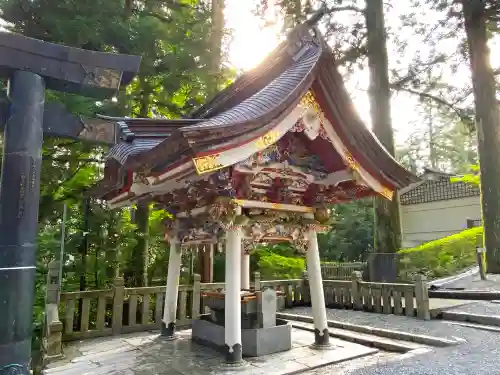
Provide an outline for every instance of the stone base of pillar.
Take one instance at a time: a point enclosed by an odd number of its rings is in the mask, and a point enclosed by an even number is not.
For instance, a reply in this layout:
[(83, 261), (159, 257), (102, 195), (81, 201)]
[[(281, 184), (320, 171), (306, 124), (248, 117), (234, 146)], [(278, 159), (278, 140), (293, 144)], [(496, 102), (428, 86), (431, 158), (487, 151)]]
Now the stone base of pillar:
[(231, 347), (227, 345), (224, 346), (225, 361), (220, 365), (221, 369), (231, 370), (236, 369), (243, 369), (247, 367), (248, 363), (243, 360), (242, 353), (242, 348), (241, 344), (236, 344)]
[(161, 337), (166, 340), (173, 340), (177, 338), (175, 334), (175, 323), (169, 323), (168, 325), (163, 322), (162, 321), (161, 330)]
[(326, 350), (333, 349), (334, 346), (331, 344), (329, 339), (330, 337), (328, 330), (329, 329), (325, 329), (321, 335), (319, 329), (315, 329), (314, 332), (315, 342), (311, 346), (312, 349), (319, 350)]

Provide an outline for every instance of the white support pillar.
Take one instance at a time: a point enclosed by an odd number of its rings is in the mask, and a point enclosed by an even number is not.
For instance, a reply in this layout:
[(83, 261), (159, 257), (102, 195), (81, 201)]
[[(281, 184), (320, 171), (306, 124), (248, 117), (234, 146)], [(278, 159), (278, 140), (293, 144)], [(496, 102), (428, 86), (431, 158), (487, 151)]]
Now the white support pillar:
[(306, 253), (307, 267), (309, 282), (310, 294), (314, 323), (314, 330), (315, 338), (314, 347), (321, 349), (330, 347), (329, 340), (329, 336), (323, 285), (317, 236), (315, 228), (312, 226), (307, 229), (308, 248)]
[[(240, 226), (236, 225), (231, 225), (226, 229), (225, 276), (225, 354), (226, 364), (234, 366), (244, 363), (242, 357), (241, 308), (241, 279), (242, 245), (242, 231)], [(241, 208), (237, 207), (237, 215), (241, 214)]]
[(242, 251), (241, 268), (241, 289), (245, 290), (249, 290), (250, 288), (250, 254), (244, 251), (243, 253)]
[(180, 244), (177, 237), (170, 239), (170, 249), (168, 269), (166, 292), (163, 317), (162, 322), (161, 335), (166, 338), (171, 339), (175, 339), (175, 331), (176, 317), (178, 294), (179, 282), (182, 259)]

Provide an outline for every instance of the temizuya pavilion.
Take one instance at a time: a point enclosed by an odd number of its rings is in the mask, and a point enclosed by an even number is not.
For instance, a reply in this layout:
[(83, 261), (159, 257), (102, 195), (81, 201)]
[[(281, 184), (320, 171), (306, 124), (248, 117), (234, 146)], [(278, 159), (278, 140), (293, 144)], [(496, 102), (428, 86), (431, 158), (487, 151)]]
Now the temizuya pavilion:
[(107, 200), (112, 208), (131, 205), (140, 201), (154, 201), (176, 216), (176, 220), (167, 225), (166, 236), (171, 245), (168, 272), (162, 334), (168, 337), (174, 336), (182, 249), (194, 244), (212, 244), (225, 241), (226, 256), (225, 279), (225, 327), (226, 361), (234, 364), (242, 361), (240, 290), (249, 288), (249, 246), (259, 242), (288, 241), (306, 254), (315, 330), (315, 345), (320, 348), (328, 345), (329, 340), (316, 232), (324, 229), (328, 219), (327, 206), (377, 194), (391, 200), (395, 191), (417, 181), (415, 177), (396, 162), (361, 121), (353, 106), (339, 73), (332, 53), (317, 29), (308, 22), (295, 28), (284, 41), (257, 68), (242, 75), (232, 84), (191, 115), (189, 119), (172, 120), (158, 119), (115, 119), (123, 129), (129, 129), (127, 140), (113, 147), (109, 152), (104, 177), (92, 191), (93, 195)]

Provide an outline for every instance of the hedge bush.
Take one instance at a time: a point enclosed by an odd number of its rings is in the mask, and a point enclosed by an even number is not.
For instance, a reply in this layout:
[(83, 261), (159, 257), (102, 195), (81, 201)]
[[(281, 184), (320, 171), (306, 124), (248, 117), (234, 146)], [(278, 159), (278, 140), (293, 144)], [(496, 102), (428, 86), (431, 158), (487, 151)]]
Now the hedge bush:
[(405, 249), (399, 251), (400, 257), (400, 279), (405, 280), (412, 280), (416, 274), (423, 273), (429, 279), (444, 277), (452, 275), (468, 267), (473, 266), (476, 262), (476, 252), (477, 236), (479, 235), (482, 241), (483, 230), (482, 226), (465, 230), (459, 233), (423, 244), (413, 248)]
[(305, 267), (305, 259), (298, 257), (294, 258), (271, 253), (265, 253), (260, 255), (258, 262), (258, 268), (261, 274), (261, 278), (264, 280), (272, 280), (295, 279), (300, 278)]

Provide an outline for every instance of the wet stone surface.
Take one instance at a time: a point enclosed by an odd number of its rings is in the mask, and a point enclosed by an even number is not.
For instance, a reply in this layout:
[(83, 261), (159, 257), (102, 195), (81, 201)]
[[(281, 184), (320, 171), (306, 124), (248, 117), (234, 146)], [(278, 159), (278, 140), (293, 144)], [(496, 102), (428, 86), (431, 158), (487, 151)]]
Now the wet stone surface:
[(314, 350), (310, 346), (314, 341), (314, 334), (306, 331), (294, 329), (292, 333), (292, 350), (284, 352), (255, 358), (246, 358), (246, 367), (237, 371), (222, 368), (222, 355), (215, 351), (192, 342), (190, 330), (180, 331), (176, 340), (170, 341), (164, 340), (155, 332), (124, 335), (118, 337), (91, 339), (71, 344), (65, 351), (67, 359), (51, 364), (43, 373), (52, 375), (82, 375), (86, 374), (105, 375), (213, 375), (217, 374), (264, 375), (280, 375), (298, 372), (345, 361), (355, 358), (368, 358), (378, 354), (378, 350), (335, 339), (331, 340), (333, 345), (331, 350), (322, 351)]

